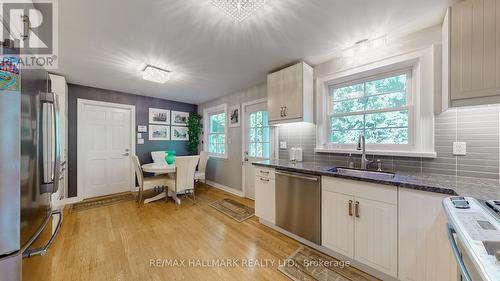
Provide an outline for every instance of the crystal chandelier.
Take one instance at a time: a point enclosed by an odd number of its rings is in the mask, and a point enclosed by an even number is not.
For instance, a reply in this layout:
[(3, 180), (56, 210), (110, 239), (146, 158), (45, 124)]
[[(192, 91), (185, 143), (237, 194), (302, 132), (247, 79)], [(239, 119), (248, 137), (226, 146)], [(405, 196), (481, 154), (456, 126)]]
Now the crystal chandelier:
[(265, 4), (268, 0), (211, 0), (212, 4), (217, 7), (222, 9), (229, 15), (233, 17), (240, 22), (246, 19), (250, 15)]

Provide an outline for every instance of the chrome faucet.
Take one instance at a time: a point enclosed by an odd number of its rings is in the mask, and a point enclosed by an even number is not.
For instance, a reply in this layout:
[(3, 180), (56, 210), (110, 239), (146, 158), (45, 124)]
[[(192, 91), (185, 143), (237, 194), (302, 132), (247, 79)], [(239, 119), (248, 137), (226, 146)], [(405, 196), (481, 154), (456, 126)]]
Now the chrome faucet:
[(360, 134), (358, 138), (358, 141), (357, 150), (362, 150), (361, 165), (361, 169), (367, 169), (367, 168), (373, 161), (368, 160), (366, 156), (366, 152), (365, 145), (366, 141), (364, 135), (362, 134)]

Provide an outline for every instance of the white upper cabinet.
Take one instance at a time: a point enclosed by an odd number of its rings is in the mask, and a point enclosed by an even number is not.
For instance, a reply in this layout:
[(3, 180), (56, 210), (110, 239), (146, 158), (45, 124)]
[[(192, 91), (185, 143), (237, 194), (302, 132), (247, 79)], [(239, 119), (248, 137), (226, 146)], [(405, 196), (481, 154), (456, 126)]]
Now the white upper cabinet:
[[(445, 78), (444, 83), (449, 83), (449, 96), (452, 106), (492, 103), (500, 101), (500, 0), (467, 0), (459, 2), (452, 6), (449, 21), (445, 21), (444, 25), (449, 24), (449, 45), (444, 47), (444, 54), (449, 56), (449, 64), (443, 67), (449, 67), (449, 80)], [(449, 47), (449, 54), (445, 51)], [(448, 69), (443, 72), (446, 73)]]
[(269, 117), (269, 123), (274, 124), (296, 122), (313, 122), (313, 68), (302, 62), (276, 72), (269, 74), (267, 78), (268, 105)]

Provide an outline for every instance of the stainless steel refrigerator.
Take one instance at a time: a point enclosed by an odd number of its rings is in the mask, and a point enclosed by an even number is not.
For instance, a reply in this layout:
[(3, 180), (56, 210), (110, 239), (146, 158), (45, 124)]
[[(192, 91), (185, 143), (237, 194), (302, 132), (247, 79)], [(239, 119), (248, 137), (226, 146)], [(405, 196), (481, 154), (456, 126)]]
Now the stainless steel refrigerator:
[(58, 230), (63, 217), (59, 211), (53, 211), (51, 207), (51, 194), (57, 191), (61, 168), (60, 158), (58, 106), (56, 96), (49, 91), (48, 72), (42, 69), (23, 69), (23, 65), (19, 58), (19, 50), (11, 40), (5, 40), (0, 47), (1, 60), (0, 65), (0, 272), (2, 281), (20, 281), (22, 272), (21, 263), (22, 258), (45, 253), (58, 231), (52, 232), (53, 236), (40, 248), (32, 248), (31, 246), (48, 224), (54, 214), (59, 214)]

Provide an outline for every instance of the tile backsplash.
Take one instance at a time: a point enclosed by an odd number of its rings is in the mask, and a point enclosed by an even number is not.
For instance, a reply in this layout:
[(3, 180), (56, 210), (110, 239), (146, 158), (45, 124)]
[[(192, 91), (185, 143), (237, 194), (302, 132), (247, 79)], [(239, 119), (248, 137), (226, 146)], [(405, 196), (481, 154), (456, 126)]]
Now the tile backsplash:
[[(369, 158), (380, 159), (384, 170), (400, 172), (425, 173), (430, 173), (484, 178), (499, 179), (500, 153), (499, 145), (500, 141), (500, 105), (476, 106), (453, 108), (435, 117), (435, 150), (437, 154), (437, 158), (400, 157), (369, 155)], [(287, 141), (287, 149), (279, 149), (279, 159), (289, 159), (288, 149), (292, 147), (301, 147), (303, 151), (303, 160), (347, 167), (349, 160), (348, 154), (340, 154), (314, 153), (316, 142), (316, 126), (312, 124), (300, 123), (279, 126), (279, 141)], [(453, 144), (457, 141), (467, 143), (467, 156), (454, 156), (452, 152)], [(359, 167), (360, 155), (353, 155), (352, 159)]]

